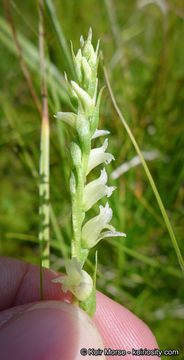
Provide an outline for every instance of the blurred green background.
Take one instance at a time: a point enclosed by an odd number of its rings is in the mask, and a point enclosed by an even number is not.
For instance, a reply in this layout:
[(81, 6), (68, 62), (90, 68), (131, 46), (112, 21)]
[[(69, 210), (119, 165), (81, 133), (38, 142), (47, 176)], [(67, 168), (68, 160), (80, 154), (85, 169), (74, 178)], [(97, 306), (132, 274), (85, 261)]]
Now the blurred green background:
[[(77, 0), (53, 0), (52, 4), (57, 11), (52, 15), (45, 8), (45, 36), (47, 63), (47, 76), (51, 133), (51, 180), (50, 184), (52, 212), (51, 220), (51, 264), (54, 269), (63, 271), (63, 255), (69, 254), (71, 234), (71, 211), (68, 181), (70, 172), (69, 147), (72, 134), (67, 127), (54, 119), (53, 114), (60, 110), (70, 111), (63, 75), (64, 71), (72, 78), (70, 47), (71, 39), (76, 53), (78, 48), (80, 35), (86, 36), (91, 25), (93, 29), (94, 46), (99, 38), (111, 84), (117, 101), (141, 149), (148, 152), (157, 150), (157, 157), (148, 164), (172, 224), (181, 252), (184, 253), (183, 233), (184, 223), (184, 155), (184, 127), (183, 123), (184, 97), (184, 3), (179, 0)], [(109, 182), (118, 187), (109, 201), (114, 213), (112, 224), (119, 230), (127, 234), (127, 238), (118, 238), (112, 241), (103, 241), (98, 246), (98, 269), (97, 288), (115, 300), (127, 307), (146, 322), (154, 333), (161, 349), (178, 348), (181, 352), (177, 359), (183, 359), (184, 307), (184, 293), (183, 278), (173, 246), (142, 165), (131, 168), (117, 179)], [(1, 185), (0, 198), (0, 242), (1, 254), (11, 256), (38, 264), (40, 259), (37, 238), (39, 223), (38, 209), (39, 205), (37, 173), (39, 166), (40, 126), (40, 116), (33, 101), (21, 69), (12, 35), (1, 2), (0, 9), (0, 44), (1, 48), (0, 67), (0, 124), (1, 128), (0, 149), (0, 181)], [(38, 8), (36, 0), (24, 1), (9, 1), (9, 7), (25, 61), (30, 72), (32, 83), (41, 102), (41, 85), (38, 44)], [(115, 155), (115, 161), (106, 168), (109, 174), (123, 163), (132, 159), (136, 154), (131, 142), (113, 108), (109, 94), (106, 88), (102, 101), (100, 127), (112, 131), (109, 140), (109, 151)], [(101, 63), (99, 69), (100, 86), (105, 84)], [(56, 30), (57, 20), (62, 35), (59, 40)], [(94, 257), (93, 251), (88, 265), (91, 270)], [(96, 144), (100, 145), (102, 141), (98, 140)]]

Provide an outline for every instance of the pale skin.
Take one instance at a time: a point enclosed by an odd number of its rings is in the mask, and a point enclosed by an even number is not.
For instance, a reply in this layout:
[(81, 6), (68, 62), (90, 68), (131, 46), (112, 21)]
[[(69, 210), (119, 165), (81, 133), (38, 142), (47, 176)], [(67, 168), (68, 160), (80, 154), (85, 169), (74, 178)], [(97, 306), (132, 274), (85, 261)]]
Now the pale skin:
[[(159, 348), (154, 336), (148, 327), (138, 318), (128, 310), (97, 291), (97, 308), (95, 316), (93, 320), (88, 317), (82, 310), (70, 304), (72, 297), (70, 293), (63, 293), (61, 290), (61, 284), (54, 284), (51, 280), (57, 276), (54, 271), (44, 269), (43, 279), (44, 291), (44, 300), (40, 302), (39, 268), (35, 265), (14, 259), (4, 257), (0, 257), (0, 351), (2, 360), (54, 360), (105, 359), (109, 360), (130, 359), (149, 360), (150, 356), (135, 356), (130, 355), (122, 356), (84, 356), (80, 355), (80, 348), (104, 349), (105, 348), (130, 350), (143, 348), (152, 349)], [(158, 356), (151, 356), (153, 360), (159, 360)]]

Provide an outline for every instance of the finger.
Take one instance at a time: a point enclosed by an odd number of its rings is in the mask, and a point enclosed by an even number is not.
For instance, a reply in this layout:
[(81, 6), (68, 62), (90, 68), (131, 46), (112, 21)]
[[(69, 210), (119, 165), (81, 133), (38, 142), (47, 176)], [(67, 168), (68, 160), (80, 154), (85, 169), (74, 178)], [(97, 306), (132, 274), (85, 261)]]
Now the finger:
[[(82, 356), (80, 352), (83, 349), (94, 348), (104, 348), (101, 337), (91, 318), (83, 311), (76, 306), (58, 301), (45, 301), (40, 303), (30, 304), (25, 308), (20, 305), (18, 313), (14, 307), (14, 315), (2, 324), (0, 332), (0, 339), (1, 359), (12, 360), (57, 360), (61, 359), (68, 360), (91, 359), (91, 355)], [(104, 356), (94, 357), (97, 359), (104, 359)], [(7, 309), (4, 313), (8, 313)], [(10, 309), (9, 316), (12, 310)]]
[[(132, 349), (138, 349), (145, 346), (148, 349), (153, 349), (158, 346), (153, 335), (147, 326), (139, 319), (125, 308), (111, 300), (105, 296), (97, 292), (97, 309), (94, 320), (103, 337), (105, 346), (118, 349), (122, 349), (122, 345), (127, 351), (132, 351)], [(40, 296), (39, 281), (39, 267), (16, 260), (5, 258), (1, 258), (0, 264), (3, 269), (2, 274), (3, 282), (0, 278), (0, 289), (2, 294), (3, 287), (2, 283), (4, 284), (6, 291), (6, 298), (10, 297), (13, 304), (21, 304), (39, 300)], [(46, 296), (45, 298), (59, 299), (67, 301), (71, 300), (71, 294), (67, 294), (68, 298), (65, 298), (65, 294), (62, 293), (60, 286), (51, 282), (51, 279), (56, 276), (56, 273), (49, 270), (44, 270), (44, 292)], [(127, 354), (125, 358), (131, 359), (132, 354)], [(147, 360), (146, 357), (139, 356), (139, 359)], [(120, 359), (120, 357), (113, 356), (113, 359)], [(5, 277), (8, 280), (6, 285)], [(132, 357), (136, 360), (136, 355)], [(4, 301), (4, 303), (4, 309), (6, 306)], [(155, 360), (155, 356), (151, 358)], [(1, 304), (2, 300), (0, 300), (0, 306)]]
[[(4, 257), (0, 256), (0, 295), (0, 310), (26, 303), (40, 300), (40, 271), (38, 266), (22, 261), (17, 260), (12, 258)], [(72, 297), (70, 293), (66, 293), (62, 292), (60, 284), (53, 284), (52, 279), (57, 277), (59, 274), (52, 270), (43, 269), (43, 279), (44, 299), (51, 300), (51, 299), (56, 300), (69, 301), (70, 303)]]
[(150, 360), (150, 356), (152, 360), (157, 360), (160, 358), (157, 356), (136, 355), (136, 352), (132, 349), (136, 350), (145, 349), (151, 350), (158, 349), (158, 345), (155, 338), (153, 334), (145, 323), (132, 313), (128, 310), (119, 304), (115, 302), (101, 293), (97, 292), (97, 307), (94, 320), (103, 338), (104, 347), (114, 349), (121, 349), (126, 351), (126, 356), (122, 354), (122, 356), (114, 356), (109, 354), (106, 359), (111, 360), (117, 360), (122, 358), (129, 359)]

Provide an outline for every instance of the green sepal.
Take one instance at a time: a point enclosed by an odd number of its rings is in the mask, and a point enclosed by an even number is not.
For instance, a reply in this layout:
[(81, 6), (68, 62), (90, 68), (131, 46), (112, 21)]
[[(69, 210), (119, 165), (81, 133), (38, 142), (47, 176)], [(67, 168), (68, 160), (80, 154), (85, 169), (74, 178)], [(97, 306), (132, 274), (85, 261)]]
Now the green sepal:
[(91, 293), (87, 300), (79, 303), (81, 308), (88, 313), (89, 316), (92, 317), (94, 316), (96, 309), (96, 281), (97, 263), (97, 252), (96, 250), (95, 257), (95, 267), (93, 277), (93, 288)]
[(67, 75), (65, 72), (64, 76), (65, 74), (65, 80), (68, 92), (68, 93), (70, 100), (71, 103), (76, 111), (77, 111), (78, 105), (78, 99), (74, 92), (73, 91), (68, 81)]
[(81, 49), (79, 49), (76, 55), (76, 57), (74, 53), (72, 41), (71, 42), (71, 49), (72, 57), (74, 65), (76, 76), (77, 74), (77, 80), (78, 80), (80, 84), (81, 82), (82, 77), (81, 68), (81, 64), (82, 56)]
[(81, 247), (80, 252), (80, 261), (82, 262), (82, 266), (83, 266), (87, 258), (89, 253), (89, 249), (85, 249)]
[(85, 113), (79, 110), (77, 119), (76, 128), (79, 138), (82, 149), (83, 155), (87, 155), (88, 157), (91, 147), (91, 141), (90, 143), (91, 138), (90, 134), (89, 121), (86, 117)]
[(90, 61), (88, 62), (90, 66), (91, 70), (91, 77), (88, 88), (88, 94), (93, 98), (95, 90), (96, 84), (97, 75), (99, 60), (99, 54), (95, 62), (93, 63), (92, 61), (90, 64)]
[(91, 75), (89, 83), (88, 89), (87, 91), (89, 95), (93, 98), (94, 96), (96, 85), (97, 75), (99, 60), (99, 56), (98, 56), (96, 61), (97, 62), (93, 63), (88, 62), (90, 66), (91, 70)]
[(97, 101), (94, 111), (93, 115), (90, 119), (90, 126), (91, 136), (93, 135), (98, 126), (99, 118), (99, 111), (101, 99), (102, 93), (105, 87), (104, 85), (100, 90)]
[(95, 54), (94, 49), (91, 43), (92, 39), (92, 30), (90, 27), (88, 34), (87, 40), (85, 41), (84, 42), (82, 48), (82, 54), (88, 61), (90, 58), (94, 58)]
[(91, 77), (91, 68), (88, 63), (85, 57), (82, 57), (82, 64), (81, 68), (82, 72), (82, 81), (81, 79), (82, 86), (86, 91), (88, 88)]
[(71, 81), (71, 84), (72, 88), (78, 99), (78, 103), (80, 102), (84, 111), (87, 115), (92, 114), (94, 110), (94, 102), (93, 100), (86, 91), (79, 86), (75, 81)]

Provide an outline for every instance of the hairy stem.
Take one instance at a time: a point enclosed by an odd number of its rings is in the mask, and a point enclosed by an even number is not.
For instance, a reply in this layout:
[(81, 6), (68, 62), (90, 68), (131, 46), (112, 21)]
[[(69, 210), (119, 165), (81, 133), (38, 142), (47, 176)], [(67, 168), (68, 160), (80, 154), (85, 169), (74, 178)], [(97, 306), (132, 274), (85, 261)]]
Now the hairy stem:
[(82, 206), (83, 196), (84, 184), (83, 175), (81, 170), (80, 168), (77, 172), (77, 176), (76, 191), (75, 195), (73, 196), (72, 203), (72, 213), (73, 233), (74, 237), (72, 247), (72, 257), (76, 257), (80, 262), (81, 254), (80, 256), (81, 242), (81, 230), (83, 218)]
[[(40, 153), (40, 166), (39, 170), (40, 178), (39, 190), (40, 202), (39, 212), (40, 218), (39, 239), (40, 247), (40, 261), (41, 275), (42, 273), (42, 266), (49, 268), (50, 264), (49, 256), (50, 254), (50, 243), (49, 245), (50, 237), (50, 223), (49, 200), (49, 146), (50, 148), (49, 139), (49, 120), (48, 113), (47, 90), (46, 82), (45, 65), (44, 43), (43, 18), (43, 4), (42, 0), (39, 0), (39, 15), (40, 19), (39, 24), (39, 36), (40, 58), (41, 71), (42, 83), (42, 119), (41, 130)], [(41, 284), (42, 282), (42, 275), (41, 277)]]

